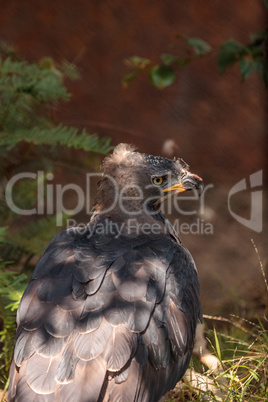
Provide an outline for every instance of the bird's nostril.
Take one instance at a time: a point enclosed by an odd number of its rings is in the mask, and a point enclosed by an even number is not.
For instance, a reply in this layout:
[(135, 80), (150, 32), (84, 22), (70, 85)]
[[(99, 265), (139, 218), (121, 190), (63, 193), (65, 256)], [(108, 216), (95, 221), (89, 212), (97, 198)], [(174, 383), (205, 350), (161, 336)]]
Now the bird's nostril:
[(201, 195), (203, 191), (204, 187), (202, 178), (195, 174), (188, 172), (184, 178), (182, 180), (185, 190), (191, 190), (195, 189), (198, 190), (199, 195)]

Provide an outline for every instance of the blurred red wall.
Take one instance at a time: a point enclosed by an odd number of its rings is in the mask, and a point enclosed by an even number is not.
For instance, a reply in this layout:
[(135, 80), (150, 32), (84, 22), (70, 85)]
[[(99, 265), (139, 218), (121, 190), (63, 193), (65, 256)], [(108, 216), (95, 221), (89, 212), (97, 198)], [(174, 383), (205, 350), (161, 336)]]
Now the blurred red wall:
[[(161, 154), (164, 140), (171, 138), (177, 143), (176, 154), (181, 156), (196, 170), (200, 170), (207, 181), (230, 182), (263, 167), (267, 149), (265, 111), (265, 92), (260, 78), (253, 76), (242, 86), (237, 65), (221, 77), (218, 72), (216, 55), (221, 43), (231, 37), (246, 44), (250, 33), (265, 28), (265, 8), (261, 0), (211, 1), (201, 2), (197, 0), (187, 1), (166, 0), (162, 1), (136, 0), (128, 2), (120, 0), (109, 1), (67, 0), (55, 0), (50, 2), (42, 0), (28, 1), (1, 1), (0, 26), (2, 39), (14, 45), (24, 58), (35, 61), (44, 56), (52, 56), (57, 61), (64, 59), (77, 63), (82, 79), (68, 84), (73, 96), (72, 103), (60, 106), (58, 116), (64, 123), (88, 128), (89, 131), (112, 137), (114, 145), (120, 142), (130, 142), (138, 146), (140, 151)], [(152, 87), (146, 77), (137, 80), (127, 89), (122, 88), (121, 79), (128, 71), (123, 62), (128, 57), (134, 55), (148, 57), (157, 62), (159, 55), (167, 50), (168, 44), (175, 42), (175, 34), (182, 34), (192, 37), (199, 37), (209, 42), (214, 50), (212, 54), (201, 59), (181, 70), (174, 85), (162, 91)]]

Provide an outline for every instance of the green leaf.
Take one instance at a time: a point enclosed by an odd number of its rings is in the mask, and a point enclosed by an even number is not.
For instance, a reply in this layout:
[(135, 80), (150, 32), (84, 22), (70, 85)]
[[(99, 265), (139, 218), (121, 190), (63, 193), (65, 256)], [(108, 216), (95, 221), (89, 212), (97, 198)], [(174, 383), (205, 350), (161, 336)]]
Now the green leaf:
[(247, 47), (251, 54), (251, 55), (253, 58), (264, 57), (265, 47), (265, 40), (261, 41), (260, 40), (248, 45)]
[(264, 0), (264, 4), (267, 9), (268, 9), (268, 0)]
[(16, 330), (16, 312), (23, 293), (27, 285), (28, 279), (27, 275), (9, 271), (0, 270), (0, 304), (1, 306), (0, 315), (3, 320), (3, 329), (0, 333), (0, 341), (4, 343), (3, 348), (5, 364), (5, 367), (0, 367), (1, 373), (2, 375), (4, 371), (8, 372), (12, 355), (14, 344), (14, 338)]
[(147, 66), (151, 64), (151, 60), (137, 56), (133, 56), (126, 60), (126, 64), (131, 67), (142, 69), (143, 69)]
[(259, 374), (258, 376), (258, 374), (255, 370), (251, 369), (249, 369), (251, 375), (257, 382), (259, 380), (260, 376)]
[(193, 47), (194, 50), (196, 55), (198, 56), (202, 56), (208, 53), (212, 50), (211, 46), (206, 42), (204, 40), (197, 38), (189, 38), (187, 41), (187, 45)]
[(160, 56), (163, 62), (167, 65), (171, 64), (172, 63), (177, 62), (179, 58), (177, 58), (179, 57), (171, 54), (163, 54)]
[(140, 74), (140, 70), (136, 70), (128, 74), (126, 74), (123, 78), (122, 83), (124, 88), (128, 87), (129, 84)]
[(221, 351), (219, 342), (218, 338), (215, 327), (214, 330), (214, 334), (215, 342), (216, 350), (218, 357), (220, 361), (222, 360), (221, 357)]
[[(265, 40), (265, 39), (267, 35), (265, 31), (257, 31), (255, 32), (250, 34), (250, 40), (252, 43), (256, 41), (261, 40), (261, 41)], [(267, 4), (268, 2), (268, 0), (267, 0)]]
[(184, 58), (179, 57), (174, 55), (168, 54), (163, 54), (162, 53), (161, 58), (164, 63), (164, 64), (169, 65), (173, 63), (173, 64), (177, 64), (180, 67), (182, 67), (188, 64), (191, 60), (191, 58), (190, 57)]
[(266, 87), (268, 87), (268, 64), (266, 59), (264, 58), (258, 58), (257, 60), (256, 58), (257, 71), (260, 76), (264, 81)]
[(189, 57), (185, 58), (178, 58), (177, 62), (176, 64), (180, 67), (182, 67), (190, 63), (192, 59)]
[(164, 88), (170, 85), (174, 82), (175, 78), (175, 74), (173, 69), (169, 66), (165, 65), (157, 65), (159, 66), (154, 66), (149, 72), (152, 84), (159, 89)]
[(217, 59), (220, 72), (220, 74), (223, 74), (227, 68), (234, 64), (235, 62), (239, 60), (242, 56), (250, 53), (246, 46), (232, 39), (229, 39), (229, 40), (223, 43), (220, 48)]
[(239, 67), (243, 82), (256, 70), (257, 66), (256, 62), (252, 60), (247, 58), (244, 58), (239, 61)]

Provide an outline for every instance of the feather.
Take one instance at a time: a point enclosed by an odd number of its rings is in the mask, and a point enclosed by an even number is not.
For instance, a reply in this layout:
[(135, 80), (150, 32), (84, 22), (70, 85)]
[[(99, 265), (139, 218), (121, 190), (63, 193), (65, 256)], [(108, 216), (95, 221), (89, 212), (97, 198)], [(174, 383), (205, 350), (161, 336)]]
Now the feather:
[(166, 280), (164, 277), (164, 279), (158, 282), (157, 281), (157, 285), (156, 292), (157, 290), (156, 299), (156, 303), (160, 303), (160, 301), (162, 301), (164, 295), (166, 290)]
[(34, 392), (42, 394), (48, 394), (53, 393), (56, 389), (56, 382), (55, 378), (59, 362), (59, 357), (53, 358), (46, 358), (41, 356), (35, 353), (32, 357), (27, 360), (26, 369), (26, 379), (28, 384)]
[(58, 306), (63, 310), (67, 311), (71, 311), (78, 314), (84, 308), (85, 304), (85, 300), (83, 299), (74, 299), (72, 293), (70, 292), (71, 293), (67, 296), (58, 300), (57, 303)]
[(74, 347), (74, 351), (79, 358), (83, 360), (90, 360), (100, 355), (104, 350), (106, 346), (108, 340), (111, 335), (112, 331), (112, 326), (103, 319), (102, 323), (95, 331), (84, 334), (76, 333), (74, 336), (73, 341)]
[(174, 243), (171, 238), (172, 237), (166, 236), (168, 237), (163, 237), (156, 239), (150, 243), (150, 246), (151, 250), (157, 254), (159, 260), (167, 267), (168, 267), (170, 263), (173, 259), (175, 249), (174, 244)]
[(42, 279), (38, 288), (37, 295), (38, 299), (43, 302), (53, 302), (58, 300), (58, 299), (66, 297), (70, 295), (71, 291), (72, 280), (71, 275), (69, 275), (63, 279), (47, 278)]
[(169, 307), (170, 299), (167, 293), (169, 292), (166, 292), (162, 300), (161, 299), (161, 303), (156, 304), (154, 312), (154, 318), (157, 319), (160, 324), (160, 325), (165, 326), (169, 319)]
[(22, 362), (30, 357), (34, 352), (32, 345), (32, 339), (33, 333), (20, 328), (17, 333), (15, 346), (14, 351), (14, 360), (17, 366), (21, 366)]
[(149, 362), (148, 364), (142, 367), (141, 374), (141, 378), (138, 387), (136, 397), (136, 401), (141, 402), (152, 402), (159, 401), (162, 395), (164, 395), (163, 391), (164, 383), (163, 381), (165, 373), (164, 369), (155, 370)]
[(114, 272), (120, 270), (126, 263), (125, 257), (121, 256), (115, 260), (110, 267), (110, 270)]
[(29, 284), (23, 296), (17, 312), (17, 322), (18, 326), (21, 322), (23, 323), (31, 321), (35, 318), (40, 314), (40, 303), (37, 297), (37, 293), (40, 282), (39, 280), (32, 280)]
[(120, 373), (113, 376), (115, 384), (119, 384), (126, 381), (127, 377), (128, 378), (130, 366), (129, 367), (129, 364), (127, 368), (124, 368), (119, 372)]
[(52, 259), (51, 262), (52, 260), (51, 267), (51, 268), (48, 273), (49, 266), (46, 266), (46, 271), (49, 276), (59, 279), (63, 279), (67, 277), (71, 274), (72, 274), (74, 261), (74, 257), (72, 256), (56, 264)]
[(147, 302), (141, 301), (139, 300), (134, 302), (130, 313), (128, 317), (127, 325), (131, 330), (132, 331), (137, 332), (141, 332), (145, 330), (149, 322), (153, 308), (154, 308), (154, 303)]
[(41, 326), (40, 328), (33, 333), (32, 342), (32, 347), (36, 353), (37, 352), (40, 355), (44, 357), (52, 357), (58, 355), (61, 351), (66, 340), (66, 338), (57, 338), (51, 335), (45, 330), (44, 326)]
[(110, 371), (118, 371), (122, 369), (130, 359), (135, 352), (137, 347), (137, 334), (131, 333), (129, 329), (122, 326), (112, 327), (112, 332), (109, 338), (107, 343), (103, 354), (103, 358), (107, 361), (107, 369)]
[(169, 363), (165, 370), (163, 374), (163, 380), (164, 378), (163, 384), (164, 386), (162, 391), (163, 395), (168, 391), (176, 386), (177, 382), (182, 378), (189, 365), (192, 352), (192, 351), (190, 348), (186, 355), (180, 357), (179, 361), (175, 361), (172, 359), (170, 359)]
[(154, 368), (157, 370), (161, 368), (166, 368), (168, 364), (170, 357), (170, 346), (169, 342), (167, 329), (164, 327), (158, 326), (154, 318), (152, 318), (148, 327), (142, 337), (144, 344), (147, 345), (149, 356), (149, 360)]
[(118, 295), (117, 296), (115, 292), (112, 296), (111, 300), (108, 304), (103, 307), (103, 314), (105, 318), (111, 325), (116, 326), (118, 325), (127, 323), (129, 319), (129, 317), (134, 308), (134, 303), (130, 303), (124, 300)]
[(116, 288), (112, 279), (112, 271), (109, 269), (106, 273), (103, 281), (100, 288), (98, 293), (99, 293), (106, 296), (116, 291)]
[(90, 361), (79, 361), (76, 369), (74, 381), (62, 386), (56, 394), (56, 401), (58, 396), (60, 401), (69, 402), (79, 401), (80, 402), (94, 402), (98, 401), (102, 386), (105, 378), (106, 370), (106, 364), (102, 358), (98, 358)]
[(120, 402), (129, 402), (138, 401), (142, 402), (142, 400), (136, 398), (137, 390), (139, 389), (139, 385), (141, 381), (142, 369), (136, 361), (132, 361), (129, 368), (129, 372), (126, 381), (122, 382), (117, 382), (116, 380), (117, 376), (109, 385), (107, 391), (109, 395), (109, 401)]
[(61, 245), (56, 246), (58, 247), (53, 248), (49, 254), (49, 257), (55, 261), (61, 261), (65, 260), (70, 257), (74, 254), (73, 249), (72, 247), (68, 247), (68, 244), (63, 244)]
[(92, 258), (92, 260), (88, 258), (89, 259), (80, 260), (76, 260), (75, 265), (76, 267), (75, 272), (75, 276), (79, 281), (83, 280), (83, 282), (85, 277), (88, 280), (86, 281), (95, 279), (105, 272), (107, 268), (108, 267), (104, 264), (103, 266), (99, 267), (96, 266), (96, 259)]
[(32, 278), (37, 278), (41, 277), (45, 275), (51, 275), (58, 278), (66, 276), (66, 274), (70, 273), (71, 271), (70, 267), (73, 263), (74, 257), (73, 259), (72, 241), (74, 237), (74, 233), (70, 231), (64, 231), (55, 236), (46, 249), (41, 259), (37, 265), (34, 271)]
[(139, 341), (140, 342), (137, 348), (137, 351), (135, 355), (135, 360), (140, 366), (144, 366), (148, 361), (148, 349), (147, 345), (140, 343), (143, 342), (143, 337), (141, 337), (140, 336)]
[[(20, 373), (17, 386), (16, 389), (16, 396), (15, 394), (12, 400), (12, 398), (9, 391), (8, 400), (10, 402), (55, 402), (55, 395), (54, 393), (46, 394), (47, 395), (41, 394), (36, 394), (31, 388), (25, 380), (26, 376), (26, 362), (24, 362), (20, 369)], [(10, 382), (10, 387), (12, 387), (12, 385)]]
[(100, 325), (102, 321), (103, 315), (102, 316), (102, 311), (101, 309), (99, 310), (95, 310), (91, 312), (89, 312), (85, 311), (82, 316), (76, 323), (76, 330), (80, 333), (88, 333), (93, 331), (97, 329)]
[[(51, 307), (50, 303), (47, 303), (39, 302), (37, 298), (32, 298), (32, 305), (29, 306), (26, 316), (23, 316), (23, 315), (19, 313), (21, 318), (21, 323), (22, 327), (29, 331), (32, 331), (37, 329), (41, 326), (44, 321), (44, 317), (46, 316), (47, 312)], [(36, 310), (38, 306), (39, 310), (37, 314), (36, 315)]]
[(37, 329), (42, 325), (44, 321), (45, 307), (42, 309), (40, 309), (40, 315), (36, 317), (36, 318), (31, 321), (24, 323), (21, 324), (23, 328), (27, 330), (28, 331), (33, 331)]
[[(129, 157), (133, 156), (135, 148), (128, 144), (119, 143), (116, 147), (111, 155), (105, 157), (101, 166), (101, 170), (105, 172), (110, 170), (113, 169), (119, 165), (123, 162), (127, 163), (131, 166), (132, 159)], [(136, 153), (138, 158), (141, 155), (138, 153)]]
[(82, 283), (75, 278), (73, 278), (72, 285), (72, 296), (71, 296), (74, 300), (81, 301), (85, 300), (87, 296), (86, 291), (86, 284), (84, 283)]
[(58, 366), (56, 376), (56, 381), (61, 384), (66, 384), (74, 379), (76, 367), (79, 360), (79, 358), (75, 355), (74, 351), (74, 347), (72, 341), (70, 341), (66, 346), (63, 353)]
[(104, 277), (105, 273), (105, 271), (103, 271), (98, 277), (94, 279), (89, 281), (86, 286), (85, 290), (87, 294), (87, 295), (91, 295), (97, 292), (99, 288), (100, 287)]
[(94, 237), (93, 242), (94, 246), (97, 250), (100, 249), (102, 250), (108, 244), (112, 241), (112, 238), (110, 236), (106, 235), (106, 236), (102, 234), (95, 234)]
[(51, 259), (49, 254), (45, 254), (38, 263), (35, 269), (33, 274), (32, 279), (38, 279), (46, 274), (47, 275), (60, 278), (65, 276), (67, 272), (71, 272), (68, 269), (68, 265), (65, 260), (62, 261), (55, 264), (55, 260)]
[(150, 276), (151, 279), (157, 282), (161, 281), (165, 278), (166, 266), (163, 270), (163, 264), (158, 261), (157, 262), (154, 258), (153, 260), (145, 259), (144, 261), (143, 268), (148, 276)]
[(157, 284), (154, 280), (150, 279), (148, 283), (146, 295), (146, 301), (152, 302), (155, 301), (157, 293)]
[(139, 300), (145, 296), (147, 289), (149, 278), (139, 264), (130, 263), (123, 267), (118, 271), (112, 273), (113, 282), (118, 292), (123, 299), (129, 301), (135, 301)]
[(87, 297), (85, 301), (84, 310), (87, 312), (93, 311), (101, 308), (111, 300), (112, 294), (107, 293), (105, 292), (101, 292), (101, 287), (97, 292), (92, 295), (88, 296)]
[(44, 326), (47, 332), (51, 335), (57, 337), (65, 337), (71, 334), (75, 327), (75, 325), (72, 313), (67, 311), (61, 310), (58, 306), (54, 306), (51, 310), (47, 312), (47, 316), (44, 321)]
[[(19, 373), (21, 370), (21, 368), (16, 367), (14, 359), (12, 359), (10, 369), (9, 380), (8, 397), (8, 401), (10, 402), (14, 402), (17, 390), (18, 381), (19, 377)], [(24, 364), (25, 366), (25, 361)]]
[(132, 249), (134, 250), (128, 250), (128, 251), (124, 253), (123, 257), (126, 262), (130, 263), (134, 262), (136, 264), (140, 264), (140, 266), (143, 262), (143, 258), (144, 259), (142, 255), (137, 249)]
[(75, 278), (79, 281), (83, 283), (85, 283), (92, 279), (94, 279), (105, 272), (108, 267), (105, 260), (102, 261), (104, 265), (100, 266), (101, 267), (96, 266), (96, 259), (95, 259), (91, 257), (90, 259), (86, 259), (82, 260), (78, 259), (76, 260), (76, 264), (73, 271), (74, 273)]
[(188, 333), (189, 331), (186, 320), (185, 315), (182, 311), (175, 306), (172, 300), (170, 300), (169, 315), (168, 328), (169, 332), (169, 336), (172, 342), (172, 344), (175, 348), (176, 357), (178, 360), (178, 356), (182, 356), (183, 354), (187, 353), (188, 347)]

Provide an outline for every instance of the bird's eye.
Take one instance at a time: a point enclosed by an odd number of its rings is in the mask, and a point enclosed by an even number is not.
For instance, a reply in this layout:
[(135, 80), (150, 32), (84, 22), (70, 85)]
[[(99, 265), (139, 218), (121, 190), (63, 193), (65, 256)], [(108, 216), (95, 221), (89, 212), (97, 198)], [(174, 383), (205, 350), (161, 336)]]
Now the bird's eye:
[(156, 177), (154, 178), (153, 179), (153, 183), (158, 186), (162, 184), (163, 180), (163, 177)]

